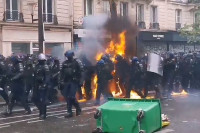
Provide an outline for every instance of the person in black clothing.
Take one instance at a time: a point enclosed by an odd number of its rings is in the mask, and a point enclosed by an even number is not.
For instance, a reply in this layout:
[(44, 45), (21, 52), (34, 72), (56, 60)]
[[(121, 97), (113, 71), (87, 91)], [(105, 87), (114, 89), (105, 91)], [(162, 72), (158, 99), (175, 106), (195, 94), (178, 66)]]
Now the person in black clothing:
[(35, 68), (34, 75), (35, 75), (34, 78), (35, 86), (33, 92), (33, 101), (37, 108), (38, 108), (39, 112), (39, 118), (42, 119), (46, 119), (46, 111), (47, 105), (46, 101), (47, 95), (47, 88), (49, 81), (49, 68), (47, 64), (46, 63), (46, 57), (45, 55), (41, 53), (38, 57), (38, 63)]
[(79, 87), (81, 76), (81, 68), (78, 62), (74, 57), (74, 52), (72, 51), (67, 51), (65, 54), (65, 55), (67, 58), (67, 60), (63, 62), (61, 72), (61, 78), (63, 89), (61, 90), (64, 97), (65, 97), (67, 104), (67, 115), (64, 117), (67, 118), (73, 117), (72, 108), (73, 105), (76, 109), (76, 116), (80, 115), (81, 113), (81, 109), (79, 104), (75, 96), (76, 96), (76, 93)]
[(0, 55), (0, 94), (6, 102), (7, 106), (9, 102), (9, 99), (7, 93), (5, 92), (6, 78), (6, 73), (7, 75), (6, 70), (5, 59), (3, 55)]
[(12, 110), (16, 100), (19, 100), (24, 108), (25, 108), (26, 111), (25, 114), (30, 114), (31, 112), (30, 107), (29, 107), (27, 102), (26, 99), (27, 99), (24, 86), (24, 79), (23, 75), (24, 69), (22, 63), (22, 61), (19, 56), (15, 55), (14, 54), (11, 58), (12, 64), (11, 70), (9, 74), (11, 85), (11, 91), (10, 98), (11, 96), (8, 106), (8, 115), (12, 114)]

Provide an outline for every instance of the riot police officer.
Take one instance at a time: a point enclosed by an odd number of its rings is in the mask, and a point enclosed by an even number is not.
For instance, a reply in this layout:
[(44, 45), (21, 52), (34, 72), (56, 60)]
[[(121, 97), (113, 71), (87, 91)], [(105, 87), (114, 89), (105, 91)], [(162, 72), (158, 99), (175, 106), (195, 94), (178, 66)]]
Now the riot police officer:
[(32, 92), (34, 85), (34, 81), (33, 83), (34, 79), (34, 69), (33, 60), (31, 56), (31, 55), (28, 54), (24, 62), (24, 73), (25, 85), (26, 91), (25, 89), (27, 97), (29, 97), (29, 94), (31, 90)]
[(38, 108), (39, 112), (39, 118), (42, 119), (46, 119), (46, 105), (47, 107), (46, 102), (47, 92), (47, 88), (49, 80), (49, 68), (47, 64), (46, 63), (46, 57), (43, 53), (39, 54), (38, 59), (38, 63), (35, 68), (34, 75), (35, 75), (34, 79), (35, 85), (33, 92), (33, 101), (37, 108)]
[(173, 88), (174, 77), (176, 64), (175, 60), (174, 55), (173, 53), (169, 53), (168, 56), (168, 58), (164, 60), (163, 76), (164, 84), (165, 89), (168, 91), (168, 95), (170, 98)]
[(55, 102), (57, 99), (57, 93), (56, 86), (57, 88), (59, 83), (60, 77), (60, 72), (62, 64), (60, 62), (58, 58), (54, 58), (53, 61), (54, 59), (53, 63), (54, 62), (50, 72), (50, 80), (48, 90), (48, 100), (51, 102)]
[(31, 112), (30, 108), (27, 103), (26, 100), (27, 99), (26, 96), (24, 88), (24, 80), (23, 75), (24, 69), (22, 63), (22, 61), (19, 56), (15, 55), (14, 54), (11, 58), (12, 65), (11, 70), (9, 74), (10, 75), (11, 89), (11, 98), (8, 105), (8, 112), (6, 112), (10, 115), (12, 112), (13, 107), (16, 100), (19, 100), (24, 108), (25, 108), (26, 112), (24, 113), (28, 114), (32, 113)]
[(112, 95), (109, 89), (109, 82), (112, 78), (113, 80), (112, 74), (111, 74), (114, 67), (113, 66), (107, 57), (103, 56), (101, 60), (97, 62), (96, 68), (97, 78), (98, 79), (97, 82), (96, 100), (96, 101), (95, 105), (99, 105), (100, 103), (100, 99), (102, 93), (105, 98), (112, 97)]
[(130, 69), (130, 67), (128, 63), (129, 62), (125, 60), (121, 55), (117, 55), (116, 58), (115, 71), (116, 69), (115, 76), (115, 81), (116, 79), (118, 83), (119, 81), (119, 85), (122, 90), (123, 94), (126, 94), (126, 92), (128, 85), (128, 81)]
[(77, 116), (81, 114), (81, 109), (79, 104), (75, 96), (77, 91), (78, 90), (81, 76), (81, 69), (79, 64), (75, 58), (74, 57), (74, 52), (72, 51), (68, 51), (65, 53), (65, 57), (67, 57), (67, 60), (63, 62), (62, 68), (61, 71), (61, 79), (63, 86), (62, 93), (66, 100), (67, 104), (67, 115), (64, 117), (67, 118), (73, 117), (72, 108), (73, 105), (76, 109), (76, 114)]
[(142, 70), (141, 64), (139, 64), (139, 59), (137, 57), (133, 57), (132, 62), (131, 60), (130, 75), (130, 79), (129, 83), (130, 85), (127, 92), (126, 97), (130, 98), (130, 92), (133, 87), (134, 89), (138, 94), (140, 96), (144, 98), (144, 95), (142, 94), (142, 90), (144, 86), (142, 85), (144, 85), (143, 80), (144, 82), (144, 74)]
[(3, 55), (0, 55), (0, 94), (6, 102), (7, 105), (9, 103), (9, 99), (7, 93), (5, 92), (6, 78), (6, 70), (5, 59)]

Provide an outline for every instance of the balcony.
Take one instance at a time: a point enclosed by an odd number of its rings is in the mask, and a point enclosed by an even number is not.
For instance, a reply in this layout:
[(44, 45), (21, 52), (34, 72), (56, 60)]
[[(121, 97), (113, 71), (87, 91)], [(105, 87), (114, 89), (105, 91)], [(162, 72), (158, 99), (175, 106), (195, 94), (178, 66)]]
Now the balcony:
[(4, 12), (4, 19), (2, 20), (7, 21), (11, 21), (24, 22), (23, 18), (23, 14), (21, 13), (17, 10), (14, 10), (10, 11), (8, 10)]
[(159, 24), (160, 23), (150, 23), (150, 29), (155, 29), (159, 30), (160, 29)]
[(53, 13), (49, 13), (47, 14), (43, 14), (43, 22), (46, 23), (57, 24), (58, 23), (57, 20), (57, 16), (52, 14)]
[(180, 30), (181, 28), (181, 23), (177, 23), (175, 24), (176, 30)]
[(146, 27), (145, 22), (141, 21), (139, 22), (138, 23), (138, 27), (141, 29), (146, 29)]

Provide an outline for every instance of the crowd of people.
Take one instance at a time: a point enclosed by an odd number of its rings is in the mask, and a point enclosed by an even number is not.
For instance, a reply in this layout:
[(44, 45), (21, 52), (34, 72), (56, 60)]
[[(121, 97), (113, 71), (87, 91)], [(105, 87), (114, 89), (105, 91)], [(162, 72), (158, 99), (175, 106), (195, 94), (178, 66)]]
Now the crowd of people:
[[(79, 59), (75, 58), (74, 52), (70, 50), (65, 53), (66, 60), (62, 63), (58, 58), (41, 54), (37, 56), (28, 54), (28, 55), (13, 55), (7, 58), (0, 54), (0, 94), (6, 102), (7, 108), (5, 115), (12, 115), (12, 110), (17, 101), (26, 109), (26, 114), (30, 114), (31, 112), (28, 102), (33, 102), (39, 110), (39, 115), (40, 119), (46, 119), (46, 107), (48, 103), (56, 102), (58, 90), (63, 95), (67, 103), (67, 111), (66, 118), (73, 117), (72, 108), (73, 105), (76, 109), (76, 115), (81, 115), (81, 108), (76, 97), (77, 92), (80, 99), (84, 98), (89, 100), (93, 97), (92, 82), (95, 74), (97, 76), (97, 81), (96, 100), (95, 104), (99, 106), (101, 94), (106, 98), (113, 97), (111, 90), (110, 84), (113, 80), (117, 85), (115, 93), (122, 91), (122, 96), (129, 99), (131, 90), (136, 91), (142, 98), (146, 98), (150, 90), (155, 90), (157, 98), (162, 98), (163, 94), (171, 95), (172, 91), (178, 91), (181, 89), (188, 91), (188, 88), (200, 88), (200, 54), (196, 53), (167, 53), (160, 55), (163, 73), (163, 75), (148, 71), (148, 54), (140, 58), (136, 57), (129, 59), (123, 57), (119, 55), (115, 56), (114, 62), (109, 54), (104, 54), (94, 67), (85, 56), (81, 56)], [(82, 93), (81, 87), (85, 88), (84, 95)]]

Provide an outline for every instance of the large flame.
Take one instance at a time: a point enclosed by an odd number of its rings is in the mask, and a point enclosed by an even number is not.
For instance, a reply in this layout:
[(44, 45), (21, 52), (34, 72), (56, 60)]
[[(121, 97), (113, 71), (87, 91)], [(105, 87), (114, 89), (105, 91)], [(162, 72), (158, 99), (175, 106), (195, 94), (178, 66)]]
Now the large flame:
[(141, 98), (136, 92), (132, 90), (130, 94), (130, 98), (133, 99), (141, 99)]
[(174, 92), (171, 93), (172, 96), (187, 96), (189, 94), (184, 90), (183, 89), (180, 93)]
[[(96, 57), (95, 58), (98, 62), (104, 54), (109, 54), (112, 61), (116, 64), (115, 59), (117, 55), (122, 55), (120, 56), (125, 57), (126, 43), (126, 31), (124, 31), (119, 34), (117, 39), (115, 40), (111, 40), (108, 46), (105, 50), (106, 51), (97, 53)], [(111, 93), (112, 93), (113, 97), (123, 97), (123, 93), (122, 88), (121, 89), (119, 83), (120, 82), (112, 80), (114, 81), (110, 82), (110, 85), (109, 85)], [(93, 98), (96, 98), (97, 82), (98, 78), (96, 74), (93, 79)], [(131, 95), (130, 93), (132, 99), (141, 99), (141, 98), (135, 91), (131, 91)], [(115, 76), (115, 69), (112, 73), (113, 76)], [(84, 88), (83, 90), (82, 89), (84, 95)], [(116, 41), (117, 40), (119, 41)], [(116, 89), (117, 88), (119, 89)]]

